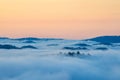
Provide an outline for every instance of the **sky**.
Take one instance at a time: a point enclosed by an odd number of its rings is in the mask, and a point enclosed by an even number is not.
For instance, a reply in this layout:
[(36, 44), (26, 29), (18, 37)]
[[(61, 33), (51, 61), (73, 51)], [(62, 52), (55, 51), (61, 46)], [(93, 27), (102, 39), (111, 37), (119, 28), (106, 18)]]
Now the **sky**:
[(38, 37), (57, 38), (76, 39), (80, 39), (92, 37), (96, 36), (107, 35), (120, 35), (120, 0), (0, 0), (0, 36), (9, 37), (14, 37), (12, 38), (21, 37)]

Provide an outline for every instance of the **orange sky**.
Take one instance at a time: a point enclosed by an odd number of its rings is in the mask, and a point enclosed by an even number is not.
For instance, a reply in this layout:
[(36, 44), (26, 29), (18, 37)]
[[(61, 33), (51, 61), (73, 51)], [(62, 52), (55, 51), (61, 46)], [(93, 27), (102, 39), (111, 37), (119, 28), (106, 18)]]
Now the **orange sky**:
[(36, 37), (47, 37), (60, 38), (75, 39), (79, 39), (97, 36), (102, 35), (120, 35), (120, 0), (0, 0), (0, 36), (13, 37), (27, 37), (31, 36)]

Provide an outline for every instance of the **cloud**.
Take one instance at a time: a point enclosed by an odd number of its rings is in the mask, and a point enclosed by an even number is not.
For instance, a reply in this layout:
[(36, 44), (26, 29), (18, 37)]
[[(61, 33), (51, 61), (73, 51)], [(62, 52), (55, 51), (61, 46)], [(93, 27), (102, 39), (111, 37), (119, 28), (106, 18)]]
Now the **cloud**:
[(120, 54), (115, 54), (111, 53), (109, 54), (96, 54), (92, 56), (94, 57), (83, 59), (70, 57), (60, 56), (49, 56), (35, 57), (37, 56), (32, 57), (28, 56), (16, 57), (4, 57), (0, 58), (0, 80), (120, 80)]

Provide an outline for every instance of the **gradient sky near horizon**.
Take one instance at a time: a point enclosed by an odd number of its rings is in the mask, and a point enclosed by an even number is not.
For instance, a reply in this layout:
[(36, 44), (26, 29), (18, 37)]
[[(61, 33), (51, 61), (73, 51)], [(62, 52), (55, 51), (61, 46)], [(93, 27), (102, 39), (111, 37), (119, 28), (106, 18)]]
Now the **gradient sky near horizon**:
[(81, 39), (86, 38), (103, 35), (120, 35), (120, 0), (0, 0), (0, 36), (11, 37), (31, 37), (29, 36), (38, 37), (47, 37), (58, 38), (77, 39)]

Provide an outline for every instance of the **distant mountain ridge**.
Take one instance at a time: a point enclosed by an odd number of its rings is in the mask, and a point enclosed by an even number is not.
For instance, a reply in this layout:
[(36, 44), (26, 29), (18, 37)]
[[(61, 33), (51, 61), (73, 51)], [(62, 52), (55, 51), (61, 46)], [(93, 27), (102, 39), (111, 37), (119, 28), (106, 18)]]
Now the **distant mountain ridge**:
[(108, 43), (120, 43), (120, 36), (99, 36), (99, 37), (88, 39), (86, 40), (97, 41), (95, 42)]
[(5, 37), (0, 37), (0, 41), (2, 39), (9, 39), (11, 38)]
[[(94, 41), (104, 43), (120, 43), (120, 36), (100, 36), (98, 37), (97, 37), (89, 39), (84, 39), (87, 40)], [(44, 40), (42, 41), (55, 40), (63, 40), (65, 39), (57, 38), (40, 38), (32, 37), (18, 38), (12, 38), (4, 37), (0, 37), (0, 40), (8, 40), (6, 39), (11, 40), (15, 40), (24, 41), (28, 41), (28, 43), (32, 42), (33, 41)]]
[(18, 38), (12, 38), (4, 37), (0, 37), (0, 40), (8, 39), (9, 40), (62, 40), (64, 39), (56, 38), (42, 38), (30, 37)]
[(28, 37), (24, 38), (18, 38), (15, 40), (61, 40), (63, 39), (55, 38), (39, 38), (31, 37)]

